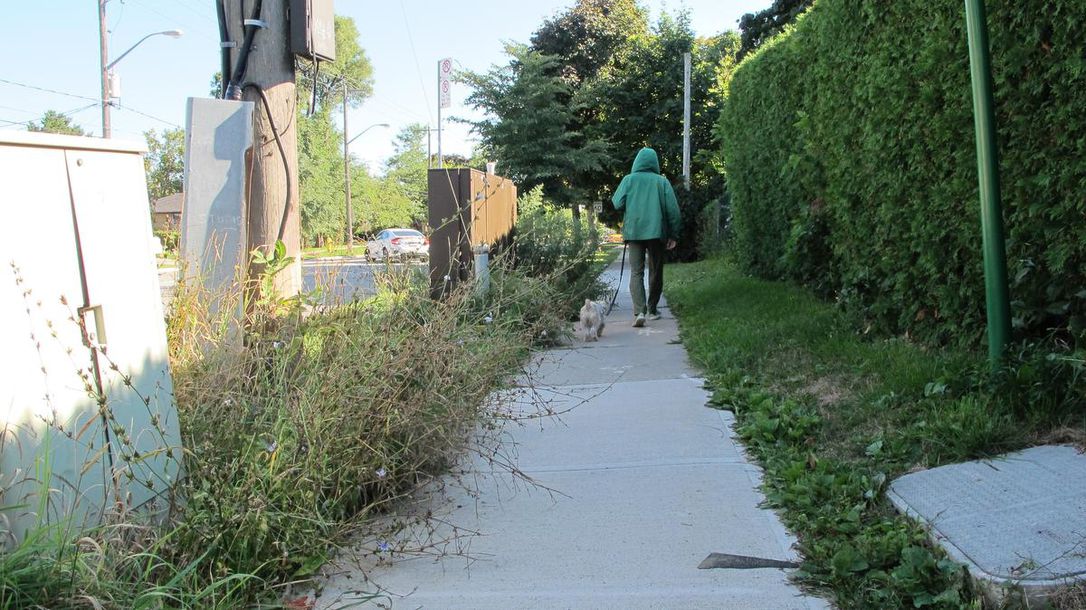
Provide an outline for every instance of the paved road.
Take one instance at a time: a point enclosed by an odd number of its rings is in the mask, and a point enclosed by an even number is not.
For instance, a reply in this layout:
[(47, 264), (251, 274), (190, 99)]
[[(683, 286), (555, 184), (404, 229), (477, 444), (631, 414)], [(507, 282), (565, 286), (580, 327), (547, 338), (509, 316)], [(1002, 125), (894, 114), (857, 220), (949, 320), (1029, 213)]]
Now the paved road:
[[(353, 297), (360, 298), (371, 296), (376, 293), (376, 278), (390, 272), (394, 274), (414, 270), (425, 273), (427, 268), (426, 263), (397, 264), (371, 263), (362, 258), (338, 258), (303, 261), (303, 290), (311, 291), (319, 286), (326, 291), (325, 302), (345, 302)], [(172, 297), (176, 279), (176, 268), (160, 268), (160, 281), (164, 302), (168, 303)]]
[(376, 278), (388, 273), (397, 274), (404, 273), (410, 270), (418, 270), (425, 273), (427, 268), (425, 263), (398, 264), (370, 263), (360, 258), (353, 259), (313, 260), (303, 262), (303, 291), (311, 291), (319, 286), (328, 293), (325, 302), (345, 302), (353, 297), (362, 298), (376, 294)]

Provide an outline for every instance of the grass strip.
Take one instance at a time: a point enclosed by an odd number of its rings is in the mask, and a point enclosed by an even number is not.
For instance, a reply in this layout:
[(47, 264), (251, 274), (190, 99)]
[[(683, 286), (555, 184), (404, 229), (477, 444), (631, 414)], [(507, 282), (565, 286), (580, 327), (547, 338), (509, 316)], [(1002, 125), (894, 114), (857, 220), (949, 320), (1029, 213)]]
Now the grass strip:
[(1033, 412), (1012, 402), (1013, 393), (996, 391), (986, 373), (983, 355), (962, 350), (926, 348), (902, 338), (875, 338), (859, 335), (838, 310), (796, 286), (747, 278), (726, 260), (716, 259), (668, 267), (667, 298), (680, 322), (682, 341), (711, 384), (714, 405), (736, 412), (738, 430), (747, 447), (765, 469), (764, 489), (770, 506), (780, 509), (787, 525), (798, 535), (805, 560), (797, 575), (801, 583), (832, 594), (839, 608), (981, 607), (963, 569), (930, 544), (922, 528), (896, 513), (883, 495), (889, 480), (912, 470), (994, 455), (1023, 447), (1068, 424), (1065, 418)]

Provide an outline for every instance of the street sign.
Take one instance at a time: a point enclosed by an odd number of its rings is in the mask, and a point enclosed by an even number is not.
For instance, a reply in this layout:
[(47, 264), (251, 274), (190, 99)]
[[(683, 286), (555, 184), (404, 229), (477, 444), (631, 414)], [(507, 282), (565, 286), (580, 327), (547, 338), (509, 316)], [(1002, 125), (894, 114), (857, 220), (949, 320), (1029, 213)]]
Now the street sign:
[(603, 206), (602, 202), (595, 202), (593, 205), (593, 209), (595, 214), (599, 214), (602, 213), (603, 207)]
[(447, 108), (451, 106), (451, 88), (450, 83), (452, 72), (452, 61), (449, 57), (439, 62), (439, 104), (441, 108)]

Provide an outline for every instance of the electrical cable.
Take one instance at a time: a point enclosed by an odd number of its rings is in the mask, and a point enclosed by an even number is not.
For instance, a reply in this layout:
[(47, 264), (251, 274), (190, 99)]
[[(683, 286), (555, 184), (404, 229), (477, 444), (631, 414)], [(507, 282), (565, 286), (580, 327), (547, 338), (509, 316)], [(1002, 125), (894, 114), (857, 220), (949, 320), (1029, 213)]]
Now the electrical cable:
[(240, 84), (244, 81), (248, 60), (256, 33), (261, 27), (262, 0), (255, 0), (251, 19), (245, 20), (244, 31), (244, 39), (239, 53), (236, 67), (232, 70), (232, 78), (225, 92), (225, 99), (240, 100), (243, 86)]
[[(96, 102), (63, 112), (57, 112), (56, 115), (65, 117), (69, 117), (80, 112), (96, 107), (100, 106), (100, 102)], [(4, 126), (18, 124), (27, 125), (34, 122), (34, 119), (25, 119), (21, 120), (0, 120), (0, 126)]]
[(400, 0), (400, 5), (404, 20), (410, 46), (415, 63), (417, 72), (419, 77), (420, 85), (430, 120), (432, 121), (433, 117), (432, 109), (430, 105), (421, 67), (419, 63), (412, 36), (409, 20), (403, 0)]
[(165, 119), (160, 118), (124, 105), (118, 104), (112, 104), (112, 107), (131, 112), (175, 128), (181, 128), (181, 125)]
[(70, 93), (42, 87), (22, 83), (0, 78), (0, 83), (12, 85), (59, 95), (92, 101), (100, 102), (100, 98), (80, 95)]
[(226, 95), (227, 85), (232, 80), (231, 75), (230, 55), (231, 41), (228, 28), (224, 0), (216, 0), (217, 13), (217, 17), (220, 35), (221, 72), (220, 79), (220, 97), (224, 99)]
[(255, 89), (261, 98), (283, 165), (286, 183), (286, 195), (283, 215), (280, 224), (277, 241), (283, 240), (285, 235), (286, 227), (290, 214), (292, 199), (291, 200), (292, 186), (291, 174), (285, 148), (282, 143), (279, 132), (276, 127), (273, 119), (269, 102), (263, 89), (258, 85), (252, 82), (248, 82), (241, 85), (240, 89), (251, 88)]
[[(311, 92), (308, 109), (306, 114), (307, 118), (313, 116), (316, 110), (317, 96), (317, 91), (319, 84), (319, 77), (320, 59), (314, 59), (314, 70), (311, 82)], [(346, 96), (343, 104), (347, 103)]]

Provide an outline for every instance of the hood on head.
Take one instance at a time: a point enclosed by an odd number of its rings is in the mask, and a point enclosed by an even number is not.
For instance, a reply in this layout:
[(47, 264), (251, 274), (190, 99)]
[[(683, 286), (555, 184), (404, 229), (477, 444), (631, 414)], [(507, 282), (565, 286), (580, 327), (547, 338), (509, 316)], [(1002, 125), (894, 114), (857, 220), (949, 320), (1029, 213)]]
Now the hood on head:
[(650, 171), (659, 174), (660, 170), (658, 155), (654, 149), (647, 147), (643, 147), (637, 154), (633, 163), (631, 173), (646, 171)]

